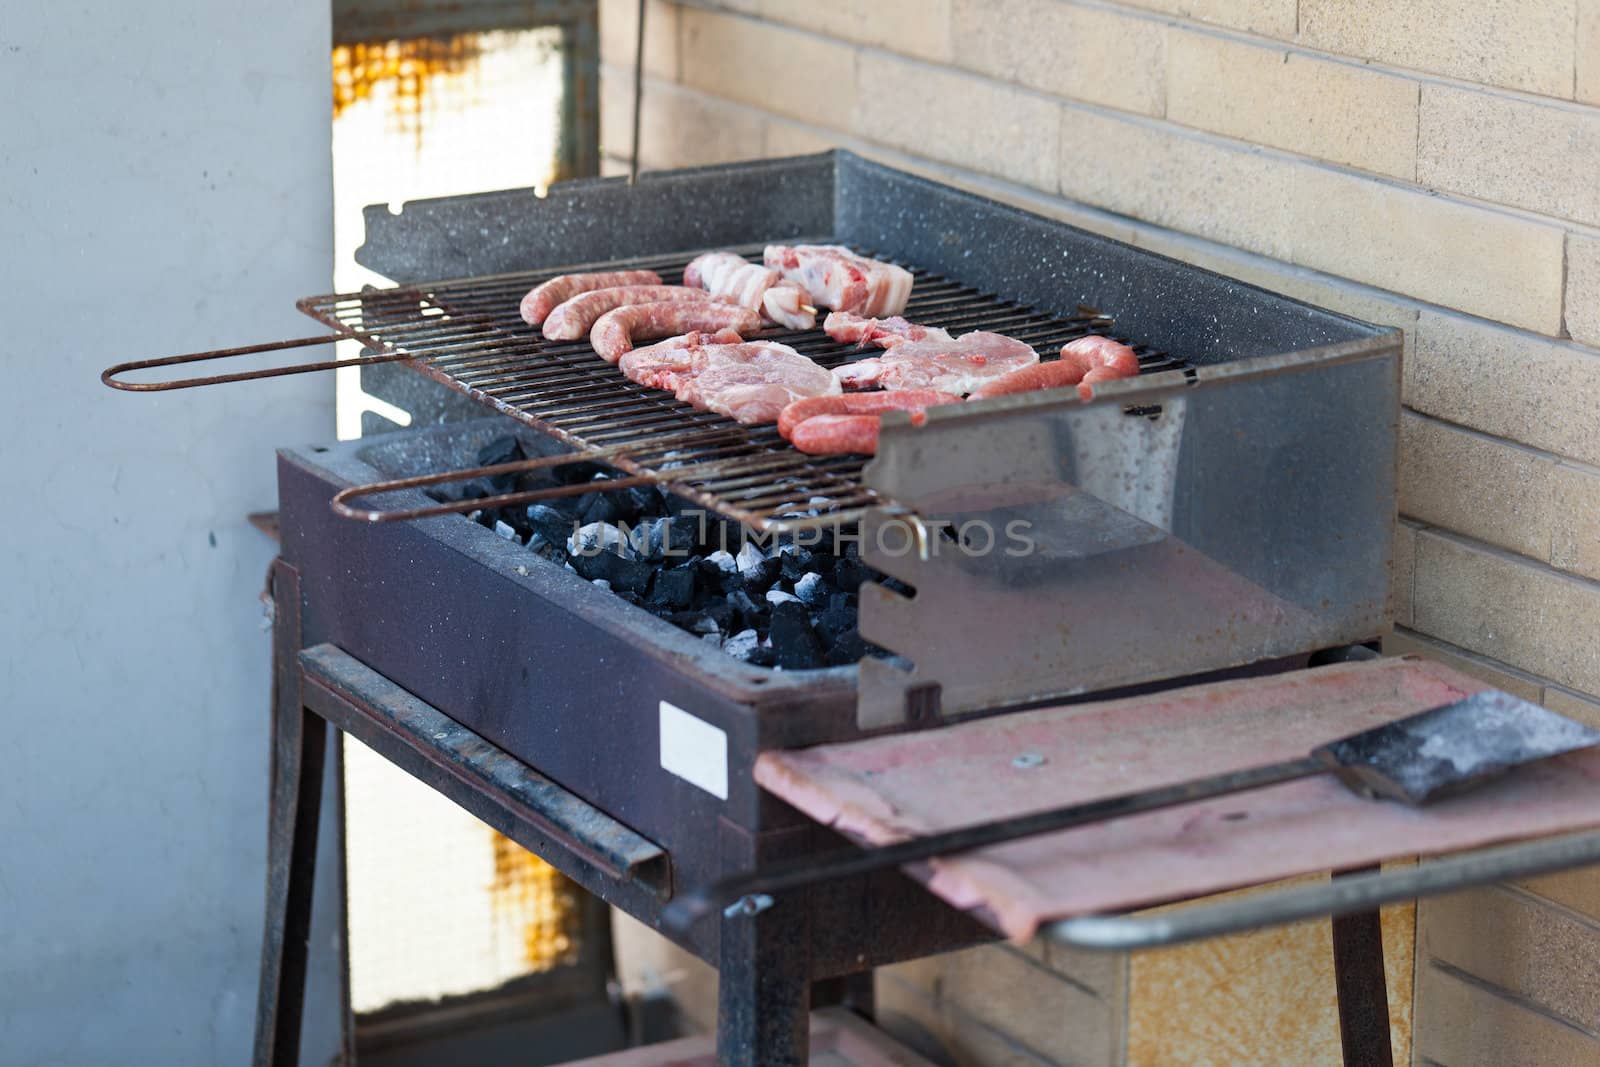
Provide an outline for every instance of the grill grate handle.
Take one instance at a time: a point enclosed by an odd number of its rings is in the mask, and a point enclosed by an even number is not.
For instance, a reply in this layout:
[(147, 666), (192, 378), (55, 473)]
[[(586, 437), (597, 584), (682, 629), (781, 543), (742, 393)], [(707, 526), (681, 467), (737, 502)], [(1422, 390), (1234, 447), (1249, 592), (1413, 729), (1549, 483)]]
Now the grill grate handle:
[(111, 388), (134, 392), (166, 391), (269, 378), (412, 359), (412, 354), (391, 352), (343, 360), (333, 360), (217, 375), (158, 382), (131, 382), (120, 380), (118, 376), (134, 371), (230, 358), (247, 355), (327, 344), (342, 340), (357, 340), (374, 349), (379, 343), (366, 337), (358, 330), (348, 330), (332, 335), (323, 335), (117, 364), (102, 372), (100, 381)]
[[(404, 509), (377, 509), (356, 507), (349, 502), (376, 494), (528, 472), (582, 462), (612, 463), (618, 460), (649, 453), (648, 440), (608, 449), (594, 449), (525, 459), (455, 471), (439, 472), (353, 486), (336, 493), (329, 505), (341, 517), (371, 523), (405, 521), (584, 494), (669, 484), (659, 475), (637, 475), (549, 487)], [(726, 435), (719, 427), (694, 436), (671, 435), (671, 446), (676, 449), (703, 439), (714, 440)], [(689, 476), (720, 465), (713, 463), (687, 466), (673, 470), (676, 475)]]

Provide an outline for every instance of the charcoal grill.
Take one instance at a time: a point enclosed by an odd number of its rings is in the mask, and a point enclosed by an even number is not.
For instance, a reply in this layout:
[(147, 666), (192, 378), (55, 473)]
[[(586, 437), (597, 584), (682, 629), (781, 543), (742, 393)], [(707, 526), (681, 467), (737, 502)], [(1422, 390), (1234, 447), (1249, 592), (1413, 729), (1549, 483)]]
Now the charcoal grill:
[[(654, 924), (677, 888), (837, 846), (838, 837), (760, 789), (752, 772), (763, 753), (936, 727), (957, 719), (1303, 668), (1326, 650), (1371, 642), (1389, 630), (1400, 336), (836, 151), (819, 156), (560, 185), (543, 199), (527, 189), (369, 209), (360, 261), (398, 282), (397, 288), (306, 299), (301, 309), (366, 346), (364, 384), (423, 413), (465, 393), (480, 419), (279, 454), (282, 554), (274, 570), (278, 698), (272, 882), (259, 1057), (292, 1056), (297, 943), (306, 922), (322, 720), (333, 721), (556, 863), (605, 899)], [(1000, 330), (1047, 350), (1092, 330), (1136, 343), (1141, 376), (1101, 387), (1092, 403), (1049, 392), (930, 410), (925, 426), (889, 417), (874, 460), (802, 457), (768, 430), (743, 428), (629, 383), (580, 344), (549, 344), (517, 318), (517, 298), (540, 279), (576, 268), (641, 266), (671, 274), (699, 252), (821, 236), (902, 263), (918, 278), (908, 316), (950, 328)], [(468, 468), (483, 443), (511, 431), (531, 456), (594, 456), (767, 535), (855, 523), (865, 560), (916, 591), (909, 597), (870, 583), (861, 590), (861, 633), (900, 659), (869, 657), (856, 666), (780, 673), (742, 663), (454, 514), (414, 487), (384, 489), (385, 483)], [(892, 872), (844, 880), (771, 906), (755, 901), (678, 933), (677, 940), (722, 970), (720, 1044), (725, 1062), (776, 1067), (804, 1060), (808, 987), (994, 936), (990, 927)], [(962, 552), (940, 530), (1024, 522), (1034, 549), (1016, 558)], [(108, 377), (139, 369), (325, 342), (324, 337), (114, 367)], [(831, 366), (853, 354), (815, 333), (774, 335)], [(354, 523), (328, 506), (355, 487), (388, 522)], [(277, 370), (194, 380), (230, 382)]]

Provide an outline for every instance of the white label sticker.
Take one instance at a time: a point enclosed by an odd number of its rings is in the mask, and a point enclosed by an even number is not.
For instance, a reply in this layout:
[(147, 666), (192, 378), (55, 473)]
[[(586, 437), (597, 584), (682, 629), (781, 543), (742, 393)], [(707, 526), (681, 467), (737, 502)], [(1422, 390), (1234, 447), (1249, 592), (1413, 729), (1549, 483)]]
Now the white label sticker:
[(662, 768), (724, 800), (728, 797), (727, 739), (724, 731), (668, 702), (662, 700), (659, 705), (660, 763)]

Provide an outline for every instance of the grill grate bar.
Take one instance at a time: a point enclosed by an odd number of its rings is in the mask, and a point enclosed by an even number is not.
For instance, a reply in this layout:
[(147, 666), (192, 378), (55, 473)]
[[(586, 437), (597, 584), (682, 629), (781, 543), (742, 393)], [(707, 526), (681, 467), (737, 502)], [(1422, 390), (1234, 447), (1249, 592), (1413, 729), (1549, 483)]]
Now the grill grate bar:
[[(868, 507), (890, 505), (862, 483), (863, 457), (810, 457), (791, 448), (771, 426), (746, 427), (683, 403), (667, 393), (637, 385), (594, 355), (587, 341), (549, 342), (521, 320), (518, 308), (523, 293), (556, 274), (579, 270), (654, 269), (668, 285), (678, 283), (690, 253), (629, 259), (562, 270), (528, 271), (313, 298), (300, 302), (305, 312), (343, 332), (360, 331), (390, 352), (409, 354), (413, 368), (580, 449), (626, 448), (607, 462), (629, 474), (651, 477), (703, 506), (757, 528), (780, 532), (858, 520)], [(1108, 320), (1090, 308), (1063, 317), (989, 294), (902, 262), (917, 280), (904, 317), (958, 334), (978, 329), (1004, 333), (1049, 354), (1066, 342), (1094, 331), (1117, 337)], [(789, 345), (830, 369), (877, 352), (831, 341), (820, 329), (800, 332), (774, 328), (757, 335)], [(1142, 374), (1187, 367), (1187, 363), (1137, 345)], [(730, 249), (759, 262), (762, 245)]]

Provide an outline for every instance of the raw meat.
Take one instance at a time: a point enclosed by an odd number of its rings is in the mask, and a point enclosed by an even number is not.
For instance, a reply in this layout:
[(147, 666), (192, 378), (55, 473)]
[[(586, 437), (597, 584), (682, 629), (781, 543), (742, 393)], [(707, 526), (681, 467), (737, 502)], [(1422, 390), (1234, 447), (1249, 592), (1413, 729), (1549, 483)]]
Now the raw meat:
[(923, 424), (927, 407), (961, 402), (957, 396), (932, 390), (903, 390), (811, 398), (792, 403), (779, 415), (779, 431), (800, 450), (812, 454), (874, 454), (881, 426), (881, 413), (893, 410), (909, 411), (914, 426)]
[(823, 415), (863, 415), (874, 416), (890, 410), (920, 410), (937, 405), (961, 402), (961, 396), (929, 389), (858, 393), (811, 398), (797, 401), (785, 408), (778, 419), (778, 430), (783, 437), (789, 438), (797, 426), (811, 418)]
[(799, 284), (806, 291), (813, 305), (870, 316), (898, 315), (904, 310), (913, 286), (913, 275), (898, 266), (858, 256), (847, 248), (835, 245), (768, 245), (764, 252), (764, 264), (781, 272), (783, 277)]
[(1085, 370), (1078, 390), (1085, 399), (1092, 395), (1092, 385), (1097, 382), (1137, 376), (1140, 370), (1137, 357), (1132, 347), (1102, 336), (1090, 335), (1070, 342), (1062, 347), (1060, 357), (1062, 362), (1069, 362)]
[(771, 341), (741, 342), (735, 333), (725, 330), (709, 336), (693, 333), (623, 354), (618, 365), (630, 379), (647, 386), (670, 390), (683, 402), (727, 416), (745, 424), (773, 422), (784, 408), (798, 399), (839, 393), (838, 381), (824, 368), (787, 346)]
[(715, 296), (766, 314), (771, 321), (791, 329), (811, 329), (815, 324), (815, 309), (807, 306), (805, 292), (792, 282), (783, 281), (778, 271), (749, 262), (737, 254), (728, 252), (714, 252), (701, 255), (689, 263), (684, 272), (684, 286), (703, 288)]
[(726, 329), (736, 330), (740, 335), (753, 334), (760, 329), (759, 315), (749, 309), (709, 300), (683, 303), (664, 302), (623, 306), (607, 312), (596, 321), (590, 332), (590, 342), (597, 354), (615, 364), (620, 356), (634, 347), (634, 339), (651, 339), (674, 336), (691, 332), (710, 332)]
[(661, 302), (708, 302), (712, 295), (701, 289), (664, 285), (633, 285), (594, 290), (575, 295), (556, 307), (544, 320), (541, 331), (546, 339), (566, 341), (577, 340), (586, 335), (600, 316), (619, 307), (637, 304)]
[(522, 298), (520, 309), (521, 317), (530, 325), (540, 325), (556, 307), (580, 292), (621, 286), (661, 284), (662, 279), (656, 272), (647, 270), (597, 272), (560, 275), (534, 288)]
[(855, 343), (862, 346), (871, 345), (886, 349), (904, 341), (919, 340), (954, 340), (944, 329), (912, 323), (900, 316), (878, 319), (865, 317), (849, 312), (836, 311), (829, 314), (824, 323), (824, 329), (830, 338), (841, 343)]
[(876, 386), (887, 390), (932, 389), (963, 395), (1020, 368), (1038, 364), (1038, 354), (1025, 343), (1003, 335), (984, 331), (973, 331), (953, 340), (930, 339), (897, 343), (881, 356), (859, 361), (836, 368), (834, 372), (846, 388), (859, 389)]
[(1136, 376), (1139, 371), (1137, 358), (1130, 346), (1096, 335), (1090, 335), (1063, 346), (1060, 360), (1019, 369), (986, 384), (972, 393), (969, 399), (976, 400), (997, 396), (1076, 385), (1082, 399), (1090, 399), (1094, 382)]

